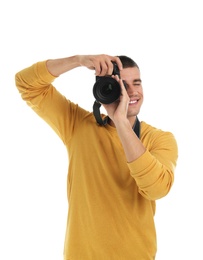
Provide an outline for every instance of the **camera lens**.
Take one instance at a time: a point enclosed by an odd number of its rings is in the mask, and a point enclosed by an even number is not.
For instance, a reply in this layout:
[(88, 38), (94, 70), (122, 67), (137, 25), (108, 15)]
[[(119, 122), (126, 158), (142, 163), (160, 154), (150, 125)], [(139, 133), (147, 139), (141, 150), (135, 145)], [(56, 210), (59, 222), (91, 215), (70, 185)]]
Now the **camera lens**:
[(108, 95), (112, 92), (113, 88), (113, 86), (110, 82), (108, 85), (103, 86), (102, 90), (101, 91), (103, 95)]
[(105, 104), (109, 104), (115, 101), (119, 98), (121, 92), (119, 83), (114, 79), (110, 77), (97, 77), (97, 80), (93, 88), (93, 94), (96, 100), (101, 103)]

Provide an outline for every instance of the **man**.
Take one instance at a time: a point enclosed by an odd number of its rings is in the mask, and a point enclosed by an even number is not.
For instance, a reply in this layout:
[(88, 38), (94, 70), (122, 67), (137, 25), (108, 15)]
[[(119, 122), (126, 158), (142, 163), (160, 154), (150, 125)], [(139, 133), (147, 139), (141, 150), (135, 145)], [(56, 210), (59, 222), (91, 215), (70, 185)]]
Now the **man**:
[[(155, 207), (155, 201), (165, 196), (170, 190), (174, 180), (174, 170), (177, 162), (178, 152), (176, 141), (172, 133), (163, 131), (151, 126), (143, 121), (140, 124), (140, 133), (135, 131), (135, 126), (139, 128), (139, 121), (137, 116), (143, 102), (143, 91), (139, 67), (131, 58), (124, 56), (96, 55), (75, 55), (75, 56), (38, 62), (16, 74), (16, 85), (23, 98), (31, 108), (51, 126), (62, 140), (67, 148), (69, 158), (68, 187), (68, 197), (69, 207), (64, 254), (64, 260), (79, 260), (150, 260), (155, 259), (157, 247), (154, 221)], [(119, 83), (121, 94), (117, 100), (109, 104), (102, 104), (107, 112), (107, 123), (102, 126), (97, 125), (94, 113), (85, 110), (67, 99), (53, 87), (52, 83), (58, 76), (80, 66), (95, 70), (95, 75), (101, 77), (110, 75)], [(114, 67), (113, 63), (117, 64), (120, 74), (120, 78), (116, 75), (112, 75)]]

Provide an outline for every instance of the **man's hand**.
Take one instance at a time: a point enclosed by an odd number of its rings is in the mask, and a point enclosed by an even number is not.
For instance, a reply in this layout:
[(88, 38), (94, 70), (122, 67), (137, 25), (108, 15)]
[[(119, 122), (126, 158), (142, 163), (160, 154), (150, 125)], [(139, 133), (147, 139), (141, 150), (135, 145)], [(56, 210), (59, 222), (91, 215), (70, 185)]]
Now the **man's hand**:
[(121, 122), (121, 120), (123, 120), (127, 118), (127, 115), (128, 107), (130, 99), (128, 95), (124, 85), (122, 79), (119, 78), (118, 75), (113, 75), (112, 77), (116, 80), (117, 80), (120, 85), (121, 89), (121, 93), (120, 98), (116, 101), (110, 104), (102, 104), (103, 106), (106, 110), (108, 115), (112, 121), (116, 124), (116, 122)]
[(119, 70), (122, 70), (122, 64), (119, 58), (115, 56), (111, 56), (102, 54), (103, 55), (80, 55), (79, 58), (80, 65), (83, 66), (87, 67), (88, 69), (95, 70), (95, 75), (98, 76), (103, 76), (112, 75), (113, 70), (113, 66), (112, 62), (116, 62), (118, 66)]

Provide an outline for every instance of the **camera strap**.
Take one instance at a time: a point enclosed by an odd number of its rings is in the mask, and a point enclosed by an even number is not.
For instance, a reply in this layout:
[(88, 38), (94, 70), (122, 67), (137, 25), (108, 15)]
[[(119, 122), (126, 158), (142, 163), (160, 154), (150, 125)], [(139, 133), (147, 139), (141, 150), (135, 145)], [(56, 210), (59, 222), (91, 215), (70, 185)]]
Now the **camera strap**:
[(133, 129), (135, 133), (138, 137), (139, 139), (140, 137), (140, 122), (137, 116), (136, 117), (136, 121), (133, 127)]
[(98, 124), (102, 126), (102, 125), (106, 125), (108, 121), (108, 117), (106, 116), (103, 120), (100, 113), (100, 109), (101, 105), (98, 101), (95, 101), (93, 105), (93, 113), (96, 120)]
[[(97, 123), (101, 126), (103, 126), (107, 124), (108, 120), (108, 116), (106, 116), (103, 120), (100, 113), (100, 109), (101, 105), (98, 101), (95, 101), (93, 105), (93, 113)], [(139, 117), (136, 117), (136, 121), (133, 127), (133, 129), (135, 133), (138, 137), (139, 139), (140, 137), (140, 122), (138, 118)]]

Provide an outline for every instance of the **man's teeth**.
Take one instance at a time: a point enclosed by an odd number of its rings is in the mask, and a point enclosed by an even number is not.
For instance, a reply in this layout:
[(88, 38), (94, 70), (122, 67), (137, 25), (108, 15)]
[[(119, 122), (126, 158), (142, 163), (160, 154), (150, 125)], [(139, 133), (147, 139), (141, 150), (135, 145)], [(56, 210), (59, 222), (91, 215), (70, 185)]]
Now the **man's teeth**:
[(134, 101), (130, 101), (129, 104), (132, 104), (137, 103), (137, 100), (132, 100)]

